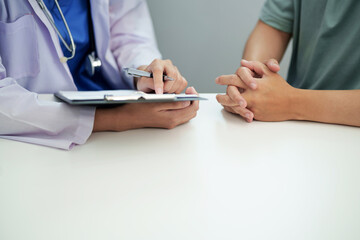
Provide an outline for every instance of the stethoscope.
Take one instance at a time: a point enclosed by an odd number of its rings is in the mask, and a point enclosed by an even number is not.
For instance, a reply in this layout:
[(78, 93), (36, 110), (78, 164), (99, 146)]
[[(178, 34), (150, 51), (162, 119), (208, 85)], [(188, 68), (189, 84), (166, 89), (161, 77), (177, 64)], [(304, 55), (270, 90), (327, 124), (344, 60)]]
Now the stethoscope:
[[(37, 0), (40, 7), (49, 21), (67, 50), (71, 53), (71, 57), (64, 57), (66, 56), (60, 58), (60, 62), (65, 63), (70, 59), (74, 58), (76, 50), (76, 46), (74, 42), (72, 34), (58, 2), (58, 0), (54, 0), (63, 21), (70, 38), (70, 46), (62, 36), (59, 30), (56, 26), (54, 21), (49, 11), (43, 1), (44, 0)], [(90, 52), (86, 58), (85, 67), (86, 71), (90, 76), (94, 75), (96, 70), (100, 69), (102, 64), (100, 59), (96, 56), (94, 35), (92, 23), (90, 7), (89, 6), (88, 10), (89, 20), (89, 24), (92, 24), (89, 28), (90, 42)], [(88, 5), (90, 6), (90, 0)]]

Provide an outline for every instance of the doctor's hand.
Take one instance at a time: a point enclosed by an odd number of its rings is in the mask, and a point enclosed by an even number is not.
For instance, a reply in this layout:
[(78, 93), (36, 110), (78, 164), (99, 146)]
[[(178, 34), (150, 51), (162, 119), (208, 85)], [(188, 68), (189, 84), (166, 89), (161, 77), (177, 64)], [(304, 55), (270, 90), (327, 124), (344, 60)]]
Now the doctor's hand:
[[(249, 122), (251, 122), (253, 118), (262, 121), (280, 121), (294, 119), (294, 111), (293, 107), (292, 96), (295, 96), (297, 89), (291, 86), (278, 74), (273, 72), (265, 65), (259, 62), (252, 62), (252, 68), (250, 80), (257, 83), (257, 88), (255, 89), (250, 88), (241, 80), (235, 77), (229, 77), (225, 76), (217, 79), (217, 83), (223, 85), (229, 85), (228, 90), (226, 95), (218, 95), (217, 98), (218, 102), (224, 106), (225, 110), (242, 116)], [(242, 103), (238, 103), (244, 99), (246, 104)]]
[[(123, 131), (132, 129), (145, 128), (149, 127), (154, 128), (161, 128), (170, 129), (187, 122), (196, 116), (199, 106), (199, 101), (181, 101), (179, 102), (157, 103), (133, 103), (109, 109), (110, 108), (103, 109), (99, 108), (96, 110), (93, 130), (94, 132), (103, 131)], [(186, 90), (186, 94), (198, 94), (192, 86)]]
[[(185, 89), (187, 85), (187, 81), (185, 79), (180, 73), (176, 66), (174, 66), (171, 60), (163, 60), (155, 59), (150, 65), (146, 66), (142, 66), (137, 69), (153, 73), (153, 78), (149, 78), (143, 77), (135, 80), (135, 85), (138, 90), (145, 92), (154, 92), (158, 94), (167, 93), (176, 93), (176, 94), (180, 93)], [(163, 81), (163, 74), (174, 79), (174, 81)]]

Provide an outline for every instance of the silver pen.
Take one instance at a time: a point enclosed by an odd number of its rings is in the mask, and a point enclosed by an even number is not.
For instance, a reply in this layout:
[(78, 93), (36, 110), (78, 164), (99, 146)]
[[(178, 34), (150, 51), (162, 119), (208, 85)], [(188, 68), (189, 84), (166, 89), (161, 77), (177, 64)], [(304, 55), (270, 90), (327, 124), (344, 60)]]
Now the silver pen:
[[(128, 74), (135, 77), (144, 77), (153, 78), (153, 74), (149, 72), (144, 71), (132, 68), (123, 68), (124, 71)], [(163, 75), (163, 80), (166, 81), (174, 81), (174, 79), (165, 75)]]

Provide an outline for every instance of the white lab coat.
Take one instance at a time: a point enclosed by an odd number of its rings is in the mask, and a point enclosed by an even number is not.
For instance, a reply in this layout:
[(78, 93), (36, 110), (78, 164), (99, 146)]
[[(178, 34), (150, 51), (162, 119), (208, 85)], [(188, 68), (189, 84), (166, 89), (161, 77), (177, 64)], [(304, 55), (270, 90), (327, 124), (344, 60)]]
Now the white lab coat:
[[(59, 148), (68, 149), (77, 144), (84, 144), (92, 132), (95, 108), (91, 107), (73, 107), (60, 103), (39, 100), (37, 96), (40, 93), (54, 93), (60, 90), (77, 90), (67, 64), (63, 64), (59, 60), (63, 55), (58, 37), (36, 0), (0, 0), (0, 137)], [(133, 81), (121, 72), (121, 67), (136, 67), (149, 64), (153, 59), (161, 57), (156, 45), (152, 24), (147, 5), (145, 0), (91, 0), (91, 9), (95, 35), (97, 53), (102, 62), (102, 70), (110, 86), (116, 89), (133, 89)]]

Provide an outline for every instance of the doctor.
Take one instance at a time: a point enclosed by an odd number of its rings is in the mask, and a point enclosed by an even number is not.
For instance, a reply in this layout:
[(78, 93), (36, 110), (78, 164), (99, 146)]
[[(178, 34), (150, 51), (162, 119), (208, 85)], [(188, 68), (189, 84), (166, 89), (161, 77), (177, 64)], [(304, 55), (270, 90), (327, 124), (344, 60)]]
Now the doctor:
[[(198, 102), (130, 104), (110, 109), (97, 109), (93, 107), (73, 107), (60, 103), (38, 100), (38, 93), (52, 93), (63, 90), (137, 89), (148, 92), (154, 91), (159, 94), (165, 93), (181, 93), (188, 84), (170, 60), (159, 60), (161, 56), (157, 48), (150, 16), (145, 0), (22, 0), (18, 1), (8, 0), (0, 0), (0, 137), (10, 139), (65, 149), (69, 149), (78, 144), (84, 144), (93, 131), (122, 131), (130, 129), (148, 127), (171, 128), (186, 122), (195, 117), (198, 107)], [(134, 67), (154, 73), (154, 79), (145, 78), (135, 79), (128, 77), (120, 70), (124, 67)], [(163, 72), (176, 80), (163, 83), (162, 78)], [(195, 89), (187, 88), (186, 93), (196, 93)]]

